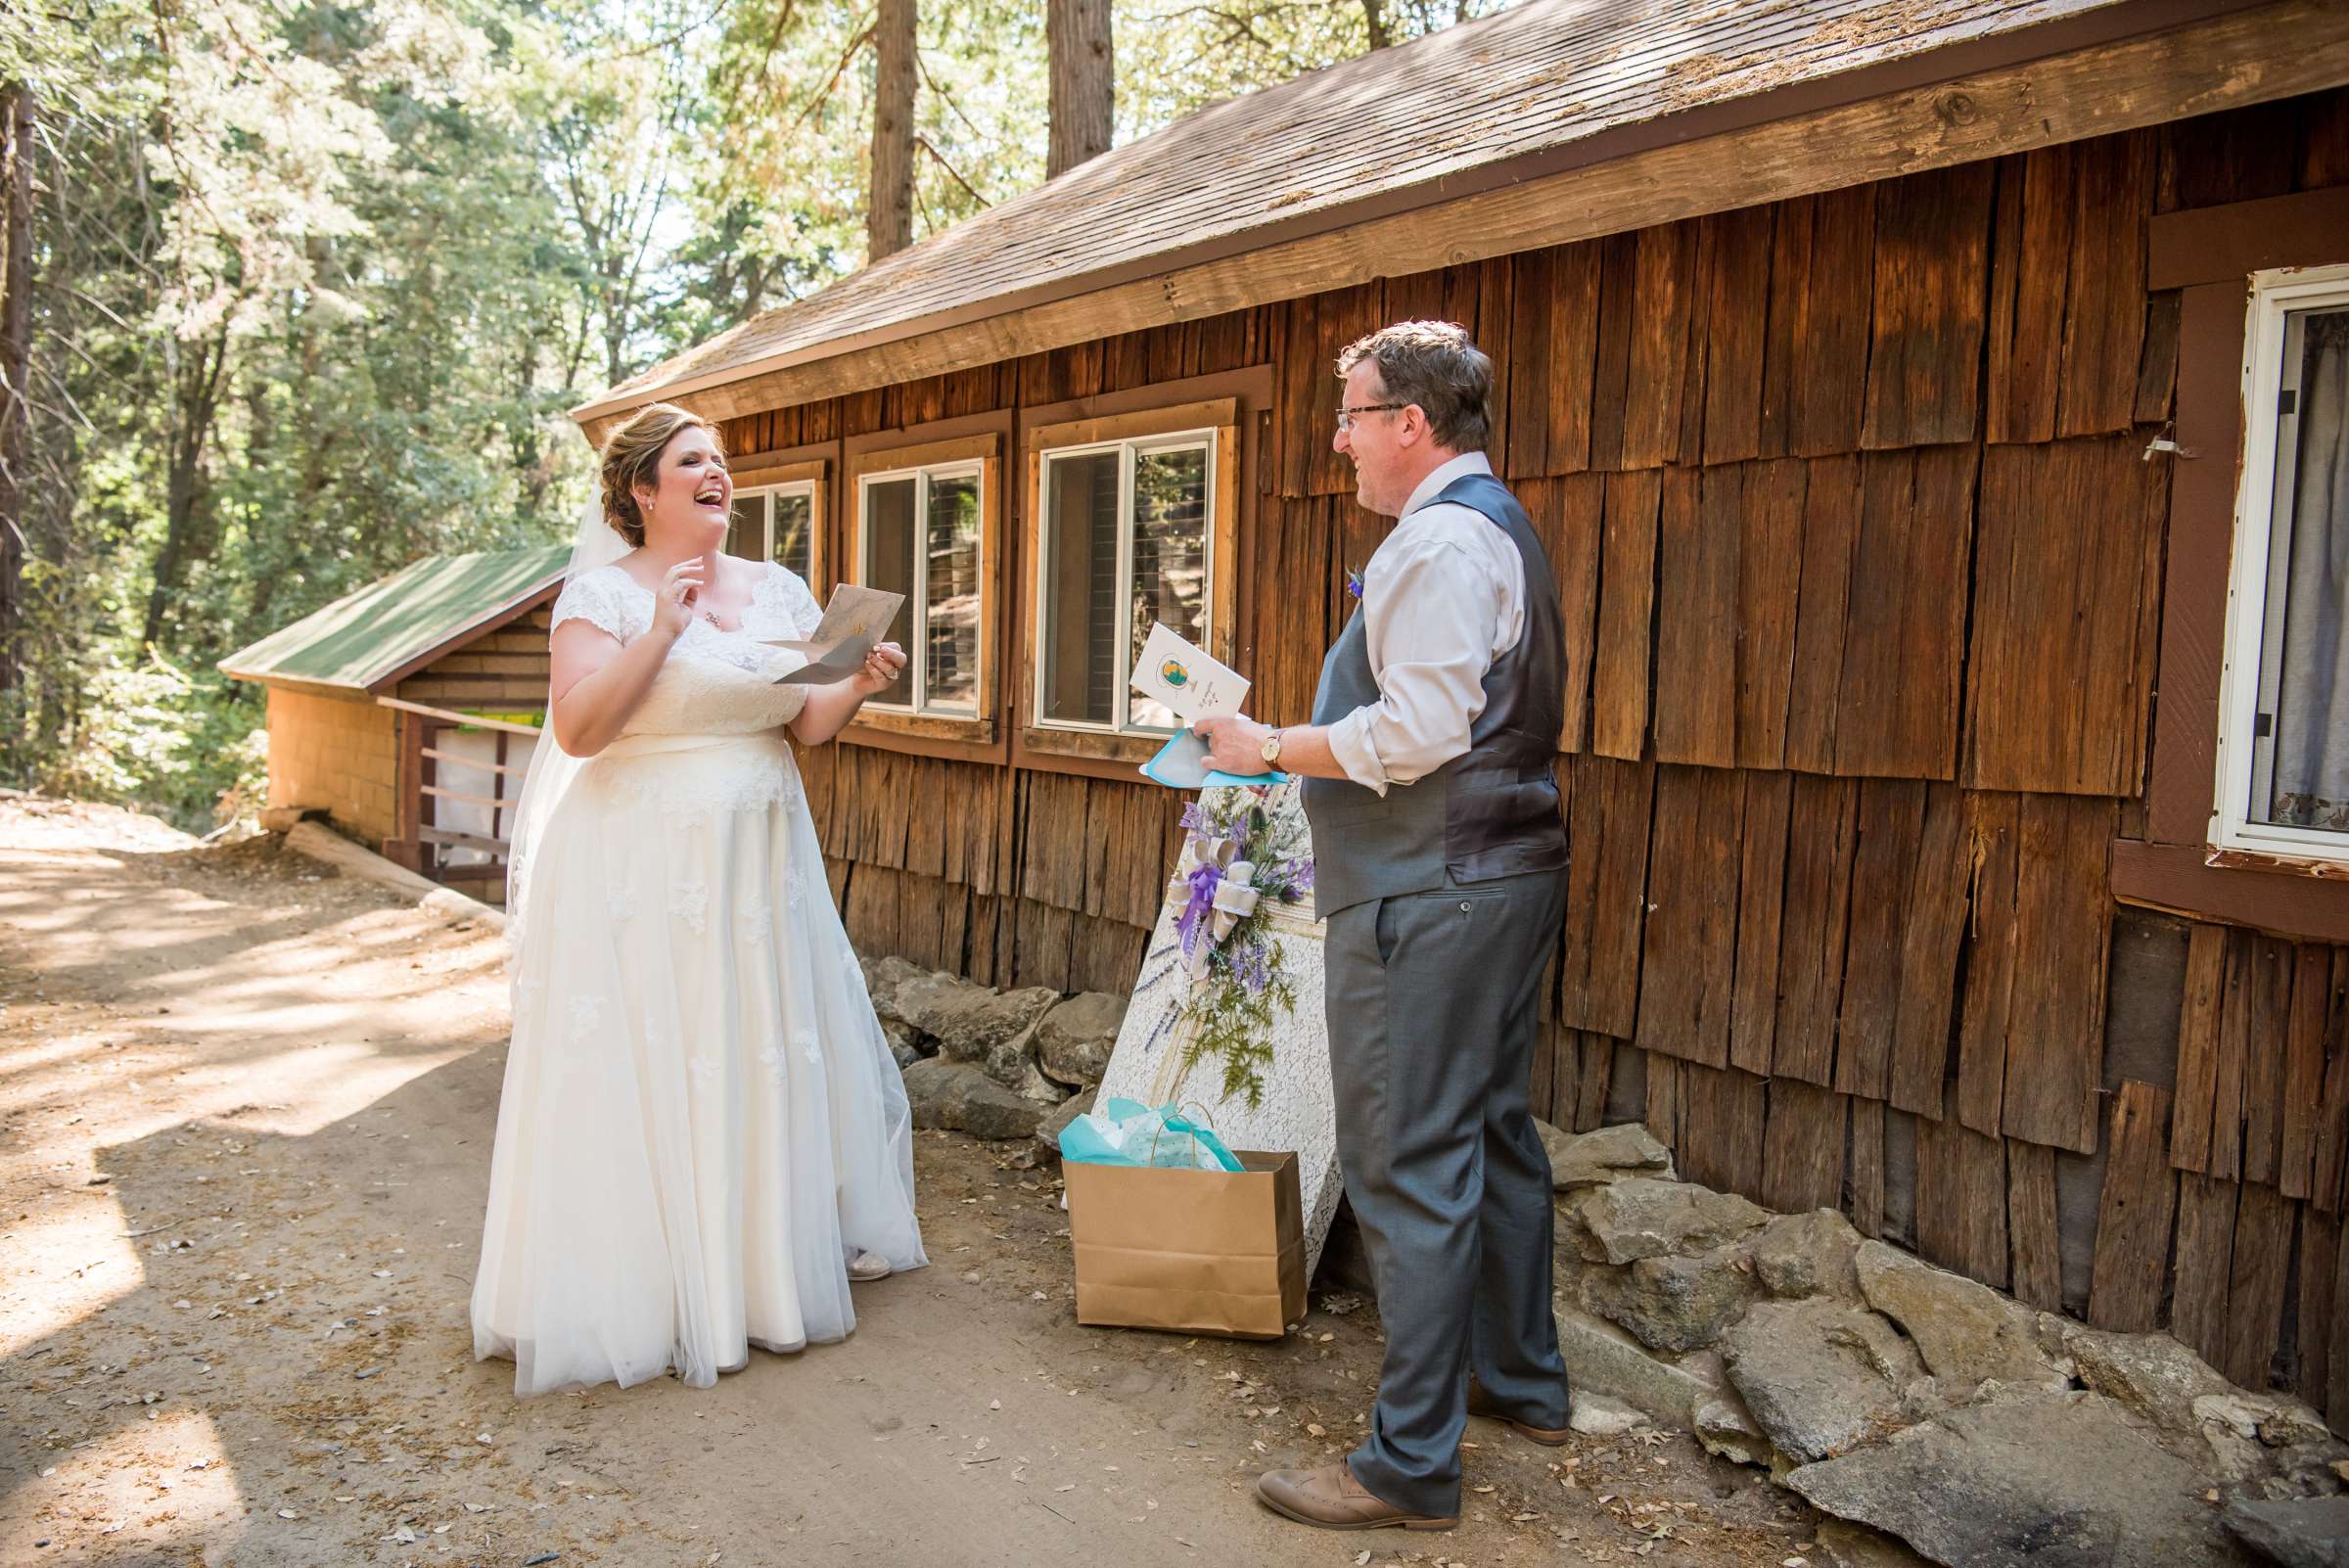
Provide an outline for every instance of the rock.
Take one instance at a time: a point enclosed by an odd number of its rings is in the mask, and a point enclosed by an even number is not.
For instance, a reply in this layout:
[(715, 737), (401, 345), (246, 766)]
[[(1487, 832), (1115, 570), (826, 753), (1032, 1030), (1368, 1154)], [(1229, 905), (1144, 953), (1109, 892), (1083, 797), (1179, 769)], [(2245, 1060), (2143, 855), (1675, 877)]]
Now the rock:
[(904, 1071), (903, 1079), (915, 1128), (960, 1130), (984, 1138), (1000, 1140), (1032, 1136), (1046, 1113), (1046, 1107), (997, 1084), (976, 1065), (932, 1058), (914, 1063)]
[(1648, 1413), (1658, 1424), (1685, 1430), (1692, 1426), (1696, 1405), (1714, 1397), (1719, 1389), (1687, 1371), (1653, 1358), (1631, 1335), (1561, 1297), (1552, 1299), (1561, 1352), (1577, 1400), (1589, 1393), (1618, 1398)]
[(1734, 1390), (1725, 1390), (1722, 1395), (1699, 1404), (1694, 1410), (1693, 1430), (1701, 1446), (1709, 1453), (1740, 1463), (1775, 1469), (1781, 1456)]
[(938, 1044), (940, 1055), (957, 1062), (986, 1062), (998, 1046), (1027, 1040), (1026, 1049), (1033, 1051), (1032, 1031), (1058, 998), (1056, 992), (1039, 987), (999, 993), (989, 988), (958, 984), (932, 996), (911, 1021)]
[(1076, 1087), (1091, 1087), (1102, 1082), (1128, 1007), (1128, 998), (1104, 992), (1082, 992), (1050, 1008), (1036, 1029), (1036, 1060), (1044, 1072), (1055, 1080)]
[(1059, 1158), (1059, 1135), (1078, 1118), (1089, 1113), (1094, 1107), (1097, 1097), (1097, 1089), (1086, 1089), (1072, 1096), (1050, 1111), (1037, 1127), (1035, 1137), (1041, 1150), (1053, 1161)]
[(1829, 1518), (1821, 1521), (1815, 1534), (1819, 1559), (1827, 1568), (1931, 1568), (1930, 1562), (1897, 1538), (1843, 1520)]
[(2193, 1467), (2156, 1446), (2112, 1404), (2092, 1393), (2032, 1390), (1949, 1411), (1882, 1442), (1791, 1471), (1784, 1483), (1823, 1510), (1897, 1536), (1934, 1562), (1983, 1568), (2213, 1568), (2246, 1563), (2242, 1552), (2223, 1536), (2201, 1496), (2207, 1485)]
[(880, 1020), (882, 1031), (894, 1059), (900, 1070), (921, 1059), (919, 1033), (909, 1025), (898, 1019), (885, 1017)]
[(926, 970), (892, 954), (870, 962), (866, 967), (867, 988), (875, 1012), (886, 1023), (894, 1021), (920, 1033), (922, 1013), (940, 998), (964, 991), (988, 992), (988, 988), (976, 988), (954, 977)]
[(1852, 1257), (1863, 1238), (1839, 1211), (1824, 1209), (1773, 1218), (1746, 1245), (1762, 1286), (1777, 1298), (1800, 1298), (1822, 1295), (1857, 1301), (1861, 1291)]
[(1891, 1324), (1870, 1312), (1823, 1298), (1758, 1303), (1724, 1335), (1723, 1346), (1730, 1379), (1765, 1433), (1789, 1457), (1803, 1464), (1835, 1455), (1878, 1439), (1906, 1423), (1903, 1394), (1924, 1372), (1915, 1352)]
[(1947, 1389), (1960, 1392), (1994, 1379), (2003, 1383), (2062, 1389), (2068, 1381), (2042, 1357), (2035, 1339), (2036, 1314), (1976, 1282), (1932, 1267), (1881, 1242), (1868, 1239), (1858, 1247), (1853, 1260), (1861, 1291), (1867, 1303), (1895, 1322), (1911, 1338), (1926, 1366)]
[(1587, 1436), (1601, 1437), (1618, 1436), (1650, 1422), (1644, 1412), (1617, 1399), (1603, 1394), (1577, 1392), (1573, 1397), (1569, 1423), (1573, 1431)]
[(1696, 1258), (1643, 1258), (1625, 1268), (1593, 1268), (1586, 1278), (1583, 1291), (1586, 1306), (1627, 1328), (1651, 1350), (1687, 1351), (1713, 1344), (1727, 1325), (1740, 1316), (1755, 1293), (1750, 1262), (1732, 1248), (1720, 1248)]
[(1035, 1037), (1033, 1031), (992, 1045), (981, 1066), (993, 1081), (1048, 1107), (1056, 1106), (1068, 1097), (1069, 1089), (1043, 1075), (1035, 1058)]
[(2229, 1504), (2220, 1518), (2225, 1529), (2267, 1560), (2285, 1568), (2349, 1568), (2349, 1496), (2288, 1501), (2238, 1501)]
[(2201, 1424), (2194, 1407), (2202, 1397), (2234, 1393), (2230, 1384), (2189, 1350), (2164, 1333), (2125, 1334), (2095, 1329), (2059, 1319), (2063, 1347), (2082, 1382), (2165, 1431), (2191, 1437)]
[(1704, 1253), (1742, 1236), (1766, 1223), (1768, 1214), (1740, 1196), (1713, 1192), (1703, 1187), (1646, 1177), (1627, 1177), (1591, 1190), (1575, 1207), (1582, 1232), (1576, 1241), (1585, 1258), (1622, 1266), (1644, 1258)]
[(1554, 1189), (1564, 1191), (1605, 1184), (1629, 1176), (1648, 1176), (1667, 1180), (1675, 1179), (1670, 1152), (1637, 1123), (1621, 1124), (1574, 1135), (1538, 1119), (1534, 1123), (1549, 1157)]

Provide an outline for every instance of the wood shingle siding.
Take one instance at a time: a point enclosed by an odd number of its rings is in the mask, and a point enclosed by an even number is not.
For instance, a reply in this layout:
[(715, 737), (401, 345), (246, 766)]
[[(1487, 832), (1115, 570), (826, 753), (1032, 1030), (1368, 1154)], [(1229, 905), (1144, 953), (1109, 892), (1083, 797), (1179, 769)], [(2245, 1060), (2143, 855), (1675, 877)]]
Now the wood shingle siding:
[[(2116, 903), (2116, 866), (2153, 846), (2197, 844), (2210, 778), (2188, 769), (2187, 810), (2156, 798), (2156, 686), (2179, 587), (2213, 569), (2177, 553), (2176, 510), (2224, 478), (2147, 448), (2194, 393), (2181, 370), (2241, 328), (2152, 276), (2157, 214), (2349, 186), (2349, 89), (2168, 123), (2137, 86), (2118, 133), (1968, 160), (1923, 151), (1899, 169), (1660, 221), (1553, 212), (1518, 242), (1463, 235), (1449, 265), (1372, 253), (1240, 307), (1126, 330), (1109, 310), (1086, 339), (896, 382), (743, 412), (726, 438), (746, 453), (987, 417), (1244, 371), (1267, 390), (1240, 414), (1253, 452), (1249, 521), (1236, 539), (1238, 659), (1261, 717), (1304, 721), (1324, 652), (1354, 609), (1343, 582), (1384, 536), (1330, 443), (1337, 350), (1386, 320), (1434, 315), (1465, 323), (1497, 361), (1494, 456), (1541, 531), (1565, 615), (1570, 687), (1556, 764), (1571, 853), (1567, 917), (1543, 1002), (1550, 1038), (1535, 1072), (1536, 1108), (1564, 1128), (1644, 1116), (1691, 1176), (1783, 1208), (1839, 1206), (1860, 1225), (2038, 1305), (2117, 1328), (2167, 1327), (2236, 1378), (2297, 1388), (2349, 1423), (2349, 1263), (2339, 1237), (2349, 1168), (2349, 947)], [(1097, 768), (1028, 756), (996, 761), (850, 744), (806, 754), (807, 794), (853, 940), (996, 984), (1128, 990), (1138, 971), (1178, 842), (1175, 797)], [(997, 625), (1016, 649), (1035, 562), (1013, 560)], [(2338, 25), (2306, 7), (2266, 7), (2272, 25)], [(1029, 682), (1010, 669), (1002, 718), (1022, 722)], [(920, 356), (970, 342), (939, 326)], [(838, 308), (882, 311), (863, 283)]]

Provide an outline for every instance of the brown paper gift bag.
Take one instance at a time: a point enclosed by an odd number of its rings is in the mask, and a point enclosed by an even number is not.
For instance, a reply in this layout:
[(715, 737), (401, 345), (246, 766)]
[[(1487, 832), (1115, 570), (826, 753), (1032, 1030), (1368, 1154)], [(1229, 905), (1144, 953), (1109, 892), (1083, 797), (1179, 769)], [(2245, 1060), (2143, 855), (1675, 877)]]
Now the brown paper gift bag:
[(1297, 1155), (1233, 1151), (1244, 1167), (1239, 1173), (1071, 1163), (1063, 1166), (1075, 1257), (1078, 1320), (1082, 1323), (1276, 1340), (1305, 1314), (1307, 1285)]

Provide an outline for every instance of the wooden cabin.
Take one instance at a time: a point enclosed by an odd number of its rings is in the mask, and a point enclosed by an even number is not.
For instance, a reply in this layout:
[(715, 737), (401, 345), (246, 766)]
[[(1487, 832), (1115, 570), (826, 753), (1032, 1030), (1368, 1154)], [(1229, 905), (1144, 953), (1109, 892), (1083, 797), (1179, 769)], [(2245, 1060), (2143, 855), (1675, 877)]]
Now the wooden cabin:
[(549, 616), (570, 553), (567, 547), (429, 557), (322, 608), (220, 662), (224, 673), (267, 686), (268, 806), (323, 811), (336, 829), (395, 860), (487, 902), (503, 903), (506, 831), (542, 723), (547, 695)]
[(2291, 1387), (2349, 1426), (2349, 837), (2323, 787), (2284, 785), (2271, 725), (2283, 623), (2335, 624), (2340, 582), (2286, 561), (2292, 450), (2341, 440), (2339, 380), (2302, 386), (2349, 298), (2349, 8), (2321, 4), (1813, 0), (1750, 6), (1535, 2), (1210, 109), (667, 363), (576, 411), (590, 438), (654, 397), (717, 416), (745, 478), (807, 486), (816, 576), (908, 590), (906, 693), (810, 760), (811, 800), (854, 941), (998, 984), (1128, 989), (1174, 854), (1175, 800), (1132, 775), (1157, 739), (1127, 706), (1122, 667), (1152, 618), (1190, 627), (1255, 680), (1254, 714), (1298, 723), (1350, 604), (1341, 583), (1382, 537), (1330, 443), (1338, 349), (1391, 319), (1440, 316), (1467, 324), (1500, 370), (1493, 458), (1543, 529), (1570, 630), (1575, 681), (1559, 758), (1574, 868), (1536, 1103), (1563, 1127), (1644, 1118), (1693, 1177), (1785, 1210), (1839, 1205), (1860, 1226), (2041, 1306), (2120, 1329), (2165, 1327), (2241, 1383)]

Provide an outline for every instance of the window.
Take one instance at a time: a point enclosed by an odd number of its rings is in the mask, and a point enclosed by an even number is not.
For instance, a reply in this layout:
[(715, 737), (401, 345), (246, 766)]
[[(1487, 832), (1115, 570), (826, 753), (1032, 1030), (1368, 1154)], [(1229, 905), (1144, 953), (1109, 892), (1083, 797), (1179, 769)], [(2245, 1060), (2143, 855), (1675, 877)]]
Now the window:
[(815, 542), (816, 484), (811, 479), (785, 484), (736, 490), (725, 552), (742, 558), (780, 562), (813, 585), (816, 580)]
[(2281, 856), (2349, 860), (2349, 265), (2253, 273), (2243, 382), (2245, 424), (2221, 702), (2214, 847)]
[(975, 460), (860, 475), (858, 485), (859, 581), (907, 596), (889, 636), (909, 652), (911, 667), (897, 701), (873, 700), (868, 706), (925, 715), (976, 718), (980, 715), (985, 635), (984, 464)]
[(1198, 432), (1044, 450), (1040, 455), (1040, 547), (1037, 552), (1036, 715), (1041, 727), (1118, 732), (1172, 732), (1177, 719), (1162, 706), (1133, 692), (1127, 677), (1154, 622), (1206, 647), (1213, 636), (1211, 497), (1217, 493), (1215, 431)]

